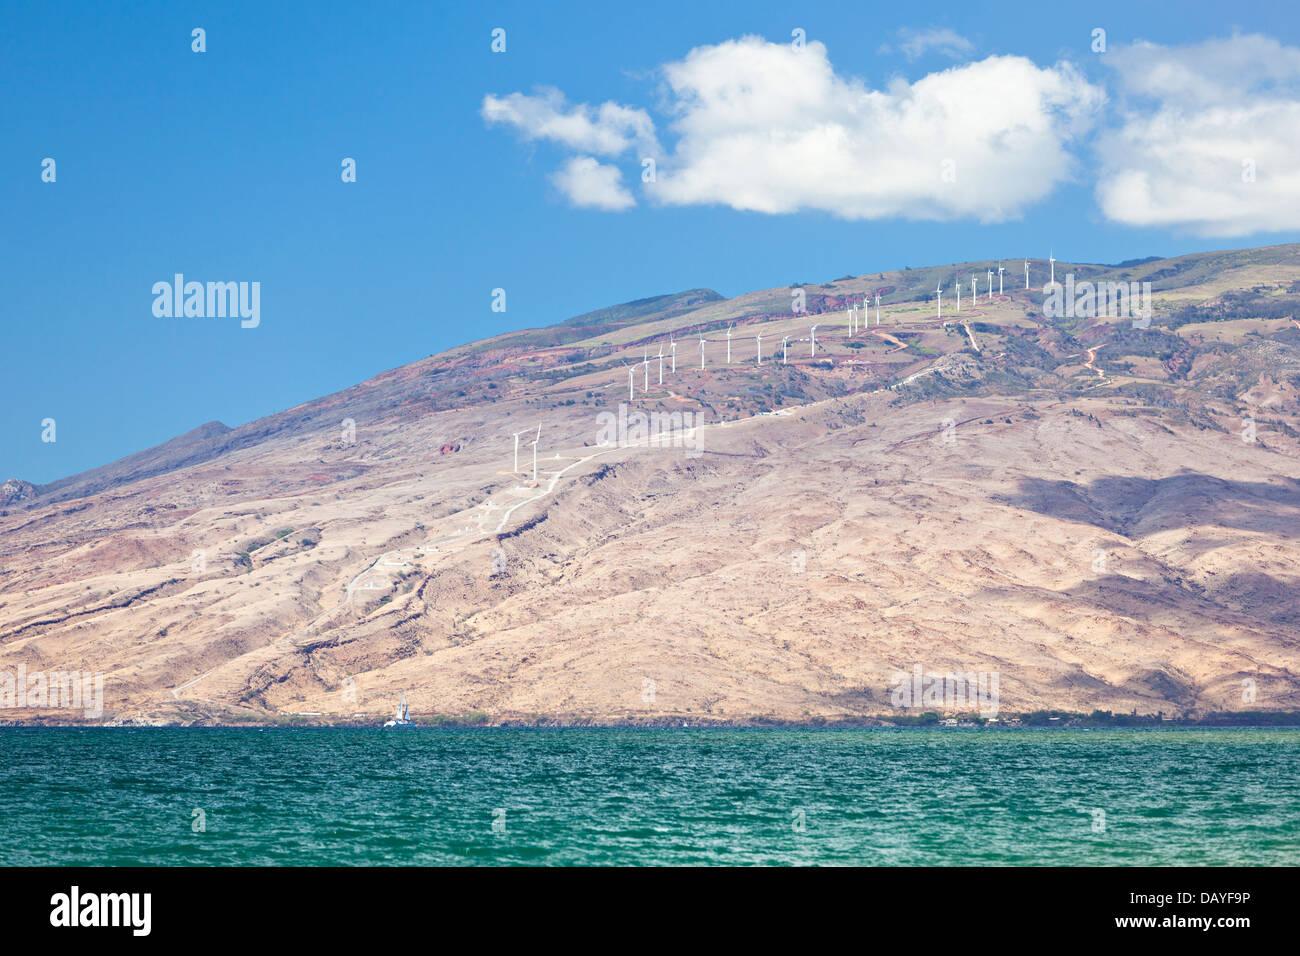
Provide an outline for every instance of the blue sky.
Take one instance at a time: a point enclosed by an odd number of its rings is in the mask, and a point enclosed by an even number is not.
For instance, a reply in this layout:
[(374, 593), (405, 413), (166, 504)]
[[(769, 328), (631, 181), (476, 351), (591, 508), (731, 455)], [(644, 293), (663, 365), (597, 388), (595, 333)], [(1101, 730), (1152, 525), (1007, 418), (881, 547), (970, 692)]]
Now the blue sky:
[[(573, 206), (551, 177), (578, 149), (483, 119), (484, 98), (556, 87), (570, 104), (613, 102), (647, 112), (666, 150), (674, 148), (673, 103), (665, 101), (661, 69), (692, 51), (749, 35), (787, 45), (796, 26), (824, 50), (836, 74), (877, 90), (997, 55), (1025, 56), (1041, 69), (1069, 60), (1088, 83), (1109, 84), (1109, 66), (1090, 47), (1092, 29), (1102, 26), (1113, 49), (1143, 38), (1171, 49), (1237, 34), (1265, 34), (1289, 48), (1300, 44), (1293, 4), (1233, 5), (1226, 21), (1223, 4), (955, 5), (782, 4), (572, 5), (315, 4), (263, 3), (94, 5), (9, 2), (0, 16), (0, 267), (8, 312), (0, 368), (0, 476), (43, 482), (121, 457), (215, 419), (233, 426), (303, 402), (462, 342), (512, 329), (544, 325), (612, 303), (699, 286), (731, 295), (761, 287), (947, 261), (1033, 255), (1099, 262), (1296, 240), (1269, 220), (1229, 238), (1178, 224), (1135, 225), (1102, 212), (1089, 140), (1072, 147), (1078, 168), (1014, 218), (994, 223), (959, 214), (924, 222), (898, 215), (845, 219), (814, 207), (771, 215), (709, 200), (664, 204), (644, 199), (622, 213)], [(193, 279), (261, 282), (261, 324), (154, 317), (151, 286), (178, 271)], [(906, 37), (951, 30), (967, 48), (903, 53)], [(641, 169), (632, 152), (607, 157), (634, 191)], [(340, 182), (341, 158), (357, 159), (357, 183)], [(491, 312), (491, 289), (507, 289), (508, 312)], [(506, 28), (507, 52), (490, 52), (492, 28)], [(191, 52), (193, 27), (206, 29), (207, 53)], [(45, 156), (57, 161), (57, 182), (40, 181)], [(40, 441), (44, 418), (57, 421), (57, 442)]]

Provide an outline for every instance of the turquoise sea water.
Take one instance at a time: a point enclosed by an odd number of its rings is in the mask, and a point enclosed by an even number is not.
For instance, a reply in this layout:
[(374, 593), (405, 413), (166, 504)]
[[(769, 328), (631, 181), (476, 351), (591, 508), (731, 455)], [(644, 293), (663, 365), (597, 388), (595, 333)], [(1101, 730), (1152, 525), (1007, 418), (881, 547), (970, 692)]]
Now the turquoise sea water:
[[(442, 730), (0, 729), (0, 865), (622, 864), (859, 864), (868, 865), (1123, 864), (1300, 865), (1300, 730), (1089, 730)], [(196, 809), (203, 811), (207, 830), (194, 833)]]

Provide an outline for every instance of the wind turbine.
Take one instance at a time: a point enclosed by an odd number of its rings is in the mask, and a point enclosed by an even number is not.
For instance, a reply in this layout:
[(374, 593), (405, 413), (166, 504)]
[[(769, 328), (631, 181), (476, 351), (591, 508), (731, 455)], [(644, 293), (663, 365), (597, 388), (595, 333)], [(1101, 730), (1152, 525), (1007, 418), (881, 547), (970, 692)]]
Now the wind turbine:
[(762, 360), (761, 341), (762, 337), (761, 333), (756, 333), (757, 357), (757, 364), (762, 365)]
[(675, 341), (670, 338), (671, 367), (671, 371), (675, 376), (675, 352), (676, 346)]
[(705, 367), (705, 357), (704, 348), (706, 340), (702, 334), (699, 341), (700, 349), (700, 367), (702, 371)]
[(973, 303), (977, 302), (977, 278), (975, 274), (972, 274), (972, 293), (971, 295)]
[(989, 301), (992, 301), (993, 297), (991, 282), (993, 274), (991, 268), (987, 271), (988, 289), (988, 297)]
[(663, 359), (664, 357), (662, 344), (661, 344), (658, 355), (658, 383), (661, 387), (663, 383)]
[[(629, 374), (629, 401), (634, 401), (634, 367), (623, 363)], [(516, 441), (516, 454), (517, 452), (517, 439)]]
[(875, 295), (876, 317), (876, 325), (878, 326), (880, 323), (880, 295), (878, 291)]
[(644, 373), (643, 380), (643, 394), (648, 392), (648, 350), (643, 350), (643, 369)]
[(956, 277), (955, 281), (956, 301), (956, 312), (960, 313), (960, 295), (961, 285), (960, 278)]
[(810, 357), (815, 357), (815, 329), (819, 326), (814, 325), (810, 327)]
[(1054, 258), (1054, 252), (1049, 250), (1050, 281), (1050, 284), (1054, 284), (1054, 262), (1056, 261)]
[(942, 314), (941, 306), (942, 288), (941, 283), (936, 287), (937, 303), (937, 318), (941, 320)]
[(518, 443), (519, 435), (523, 433), (522, 431), (514, 433), (514, 473), (518, 473)]
[(726, 331), (727, 345), (726, 360), (727, 364), (731, 364), (731, 345), (732, 327), (729, 327)]
[(536, 483), (537, 479), (537, 448), (540, 438), (541, 425), (539, 424), (535, 440), (532, 444), (533, 450), (533, 482)]
[(1028, 290), (1029, 288), (1029, 265), (1028, 260), (1024, 260), (1025, 272), (1025, 289)]
[(783, 352), (783, 358), (782, 360), (783, 364), (788, 364), (788, 344), (789, 336), (783, 336), (782, 344)]
[(847, 311), (847, 315), (849, 324), (848, 329), (850, 338), (853, 336), (855, 329), (855, 322), (856, 304), (849, 304)]
[(1003, 274), (1004, 268), (1000, 262), (998, 269), (999, 285), (999, 296), (1003, 296)]

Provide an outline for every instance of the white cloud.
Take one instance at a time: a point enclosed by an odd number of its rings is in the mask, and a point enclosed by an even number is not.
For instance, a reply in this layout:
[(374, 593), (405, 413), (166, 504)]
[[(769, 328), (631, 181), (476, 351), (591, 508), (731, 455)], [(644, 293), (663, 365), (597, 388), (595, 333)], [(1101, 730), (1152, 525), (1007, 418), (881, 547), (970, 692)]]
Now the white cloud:
[[(1145, 43), (1110, 52), (1105, 59), (1114, 69), (1125, 97), (1120, 126), (1101, 137), (1099, 145), (1103, 168), (1096, 192), (1105, 216), (1130, 225), (1177, 227), (1201, 236), (1238, 236), (1256, 232), (1294, 229), (1300, 218), (1300, 65), (1300, 49), (1284, 46), (1270, 37), (1249, 34), (1173, 49)], [(1253, 170), (1254, 182), (1242, 174)]]
[(811, 42), (802, 48), (746, 37), (692, 50), (684, 59), (663, 66), (664, 107), (676, 143), (670, 151), (659, 148), (654, 122), (646, 111), (609, 102), (598, 107), (568, 103), (558, 90), (485, 97), (482, 113), (487, 122), (509, 124), (530, 140), (545, 139), (585, 155), (583, 164), (568, 163), (553, 179), (571, 200), (596, 208), (623, 209), (634, 203), (612, 166), (596, 164), (590, 157), (656, 157), (656, 180), (643, 188), (648, 198), (669, 205), (716, 205), (772, 214), (814, 209), (851, 220), (893, 217), (942, 220), (969, 218), (990, 222), (1014, 218), (1073, 176), (1077, 146), (1105, 98), (1068, 63), (1043, 68), (1020, 56), (995, 56), (875, 90), (856, 77), (836, 74), (823, 43)]
[[(662, 162), (652, 195), (669, 204), (720, 203), (736, 209), (775, 213), (818, 210), (851, 219), (894, 216), (917, 219), (973, 218), (988, 222), (1013, 218), (1071, 176), (1073, 143), (1087, 129), (1105, 97), (1068, 64), (1042, 69), (1023, 57), (998, 56), (928, 75), (912, 84), (898, 79), (885, 90), (871, 90), (860, 80), (835, 74), (822, 43), (811, 42), (801, 49), (748, 37), (692, 50), (684, 60), (664, 67), (679, 136), (674, 153)], [(955, 182), (943, 180), (947, 161), (955, 172)]]
[[(595, 159), (656, 159), (656, 181), (643, 187), (646, 197), (667, 205), (715, 205), (776, 215), (814, 209), (844, 218), (974, 219), (990, 222), (1015, 218), (1076, 174), (1076, 156), (1085, 144), (1099, 147), (1097, 198), (1104, 216), (1129, 225), (1174, 227), (1211, 237), (1293, 229), (1300, 218), (1300, 52), (1263, 35), (1247, 35), (1173, 48), (1144, 43), (1113, 50), (1100, 60), (1112, 68), (1122, 96), (1112, 125), (1086, 143), (1107, 96), (1067, 62), (1043, 68), (1019, 56), (992, 56), (877, 90), (833, 68), (823, 44), (813, 41), (801, 48), (748, 37), (699, 48), (661, 69), (672, 149), (663, 149), (648, 111), (611, 102), (571, 105), (558, 89), (485, 97), (481, 110), (486, 123), (511, 126), (527, 141), (547, 140), (573, 153), (551, 179), (571, 203), (589, 208), (621, 210), (637, 204), (618, 167)], [(931, 50), (960, 57), (973, 46), (950, 29), (900, 30), (900, 50), (911, 59)]]
[(899, 50), (910, 60), (915, 60), (931, 49), (955, 59), (972, 52), (973, 48), (971, 41), (948, 28), (935, 28), (919, 31), (905, 28), (899, 31)]
[(1300, 89), (1300, 49), (1284, 46), (1274, 38), (1260, 35), (1240, 35), (1227, 39), (1208, 40), (1198, 44), (1172, 48), (1144, 42), (1110, 52), (1105, 60), (1117, 73), (1126, 92), (1136, 96), (1154, 97), (1173, 105), (1196, 107), (1210, 105), (1237, 105), (1248, 97), (1273, 92), (1293, 97)]
[(577, 156), (569, 159), (551, 178), (554, 185), (577, 207), (616, 211), (627, 209), (637, 204), (634, 197), (622, 184), (622, 172), (616, 167), (601, 163), (591, 156)]
[(605, 156), (617, 155), (634, 146), (654, 147), (654, 123), (645, 111), (607, 102), (595, 107), (585, 104), (569, 105), (561, 91), (553, 88), (541, 88), (535, 96), (516, 92), (503, 97), (489, 95), (484, 98), (480, 113), (487, 123), (513, 126), (526, 140), (546, 139), (573, 149)]

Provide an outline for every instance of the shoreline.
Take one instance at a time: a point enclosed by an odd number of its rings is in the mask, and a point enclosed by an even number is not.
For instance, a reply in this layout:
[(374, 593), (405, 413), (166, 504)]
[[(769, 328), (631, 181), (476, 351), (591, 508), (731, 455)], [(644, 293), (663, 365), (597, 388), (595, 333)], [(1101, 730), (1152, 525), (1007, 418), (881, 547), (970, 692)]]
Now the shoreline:
[[(1090, 715), (1054, 712), (1017, 713), (991, 720), (967, 717), (957, 718), (928, 714), (915, 717), (867, 716), (789, 720), (762, 717), (702, 719), (686, 715), (626, 719), (522, 716), (489, 718), (484, 715), (454, 717), (442, 715), (413, 716), (411, 730), (609, 729), (832, 730), (892, 729), (987, 730), (1100, 729), (1223, 728), (1250, 729), (1300, 728), (1300, 711), (1267, 711), (1216, 713), (1193, 717), (1094, 714)], [(187, 721), (134, 717), (88, 720), (61, 718), (0, 720), (0, 729), (380, 729), (386, 717), (380, 715), (329, 720), (315, 715), (299, 717), (281, 715), (279, 719), (222, 720), (205, 718)]]

